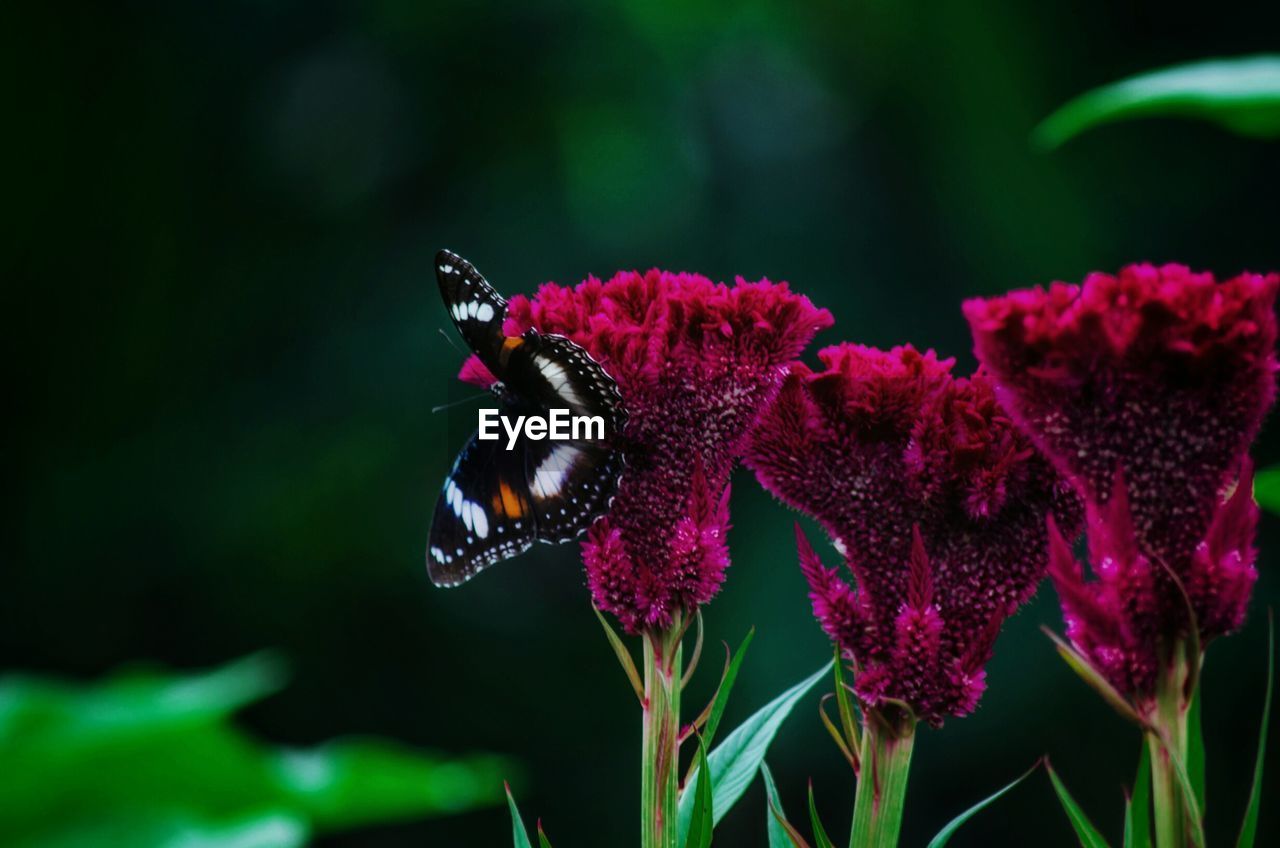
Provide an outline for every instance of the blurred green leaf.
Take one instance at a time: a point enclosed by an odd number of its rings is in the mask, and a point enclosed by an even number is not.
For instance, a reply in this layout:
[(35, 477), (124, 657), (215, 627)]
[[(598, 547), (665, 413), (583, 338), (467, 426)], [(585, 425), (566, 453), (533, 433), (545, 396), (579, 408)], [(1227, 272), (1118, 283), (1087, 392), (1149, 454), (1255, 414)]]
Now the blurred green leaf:
[(410, 817), (449, 813), (502, 800), (497, 791), (505, 764), (492, 756), (450, 760), (376, 740), (341, 740), (310, 750), (282, 750), (260, 744), (230, 723), (230, 712), (277, 689), (282, 678), (279, 662), (262, 654), (203, 674), (179, 675), (130, 672), (96, 684), (76, 685), (21, 676), (0, 682), (0, 844), (40, 846), (92, 844), (129, 846), (294, 844), (309, 833)]
[(1274, 681), (1274, 614), (1268, 610), (1268, 657), (1267, 676), (1262, 717), (1251, 792), (1237, 842), (1235, 848), (1253, 848), (1256, 836), (1257, 825), (1261, 796), (1266, 744)]
[(835, 848), (828, 835), (820, 819), (816, 806), (812, 781), (810, 781), (808, 789), (808, 800), (809, 810), (816, 848)]
[(504, 784), (507, 801), (512, 821), (513, 837), (513, 848), (532, 848), (531, 843), (509, 785)]
[(213, 823), (181, 813), (158, 813), (148, 816), (134, 816), (74, 825), (60, 831), (56, 828), (31, 838), (13, 844), (9, 848), (102, 848), (106, 846), (156, 846), (160, 848), (299, 848), (307, 843), (309, 833), (304, 822), (284, 811), (262, 813), (237, 820)]
[(1028, 778), (1039, 764), (1038, 762), (1017, 778), (996, 792), (975, 804), (957, 816), (941, 829), (937, 835), (928, 844), (927, 848), (943, 848), (958, 829), (974, 815), (1004, 795), (1016, 786)]
[(1038, 146), (1051, 150), (1087, 129), (1101, 124), (1135, 118), (1162, 116), (1194, 118), (1213, 122), (1242, 135), (1269, 137), (1280, 135), (1280, 55), (1266, 54), (1248, 57), (1194, 62), (1141, 74), (1094, 89), (1072, 100), (1044, 120), (1034, 131), (1033, 139)]
[(539, 848), (552, 848), (552, 846), (542, 827), (541, 820), (537, 824), (537, 831), (539, 842)]
[(1150, 749), (1144, 738), (1141, 745), (1140, 757), (1131, 796), (1126, 803), (1124, 844), (1126, 848), (1149, 848), (1151, 841), (1150, 823), (1151, 775)]
[[(814, 674), (784, 692), (737, 727), (708, 757), (713, 798), (713, 810), (716, 824), (739, 799), (754, 778), (769, 746), (781, 725), (801, 698), (831, 670), (829, 661)], [(678, 815), (680, 841), (683, 845), (693, 813), (694, 795), (687, 784), (680, 797)]]
[(1275, 514), (1280, 514), (1280, 465), (1269, 468), (1256, 472), (1254, 479), (1254, 498), (1260, 507)]
[(712, 793), (710, 775), (711, 770), (708, 764), (705, 744), (700, 737), (698, 743), (698, 764), (697, 781), (694, 806), (687, 836), (682, 844), (687, 848), (707, 848), (711, 845), (714, 818)]
[(1108, 844), (1101, 834), (1088, 818), (1071, 795), (1056, 773), (1047, 758), (1044, 762), (1053, 787), (1064, 810), (1083, 848), (1108, 848)]
[(292, 807), (305, 813), (317, 828), (324, 830), (377, 821), (388, 821), (422, 814), (459, 812), (500, 801), (496, 789), (509, 765), (496, 756), (474, 756), (463, 760), (439, 758), (386, 741), (373, 739), (339, 740), (314, 749), (284, 751), (273, 755), (274, 769), (281, 791)]

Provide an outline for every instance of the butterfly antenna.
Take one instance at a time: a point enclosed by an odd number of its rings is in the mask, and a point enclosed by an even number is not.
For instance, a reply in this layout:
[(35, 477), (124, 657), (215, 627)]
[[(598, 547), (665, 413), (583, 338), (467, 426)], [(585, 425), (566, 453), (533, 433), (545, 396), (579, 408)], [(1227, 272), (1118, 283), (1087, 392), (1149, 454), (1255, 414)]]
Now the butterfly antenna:
[(438, 328), (438, 331), (448, 344), (456, 351), (460, 354), (466, 354), (456, 343), (443, 328)]
[(481, 392), (481, 393), (468, 397), (445, 404), (433, 407), (431, 411), (433, 414), (459, 405), (477, 400), (491, 394), (488, 392)]

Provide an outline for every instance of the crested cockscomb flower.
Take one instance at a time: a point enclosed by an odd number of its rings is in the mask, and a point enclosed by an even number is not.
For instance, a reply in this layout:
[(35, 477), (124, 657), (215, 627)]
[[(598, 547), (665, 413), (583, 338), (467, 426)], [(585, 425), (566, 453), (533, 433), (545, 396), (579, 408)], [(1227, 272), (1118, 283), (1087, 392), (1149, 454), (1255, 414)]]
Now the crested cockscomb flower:
[(798, 529), (799, 557), (817, 619), (853, 665), (857, 696), (871, 708), (892, 700), (907, 702), (917, 716), (934, 723), (973, 711), (985, 686), (984, 668), (1001, 623), (1032, 595), (1048, 564), (1046, 517), (1053, 512), (1066, 527), (1079, 521), (1079, 503), (998, 406), (990, 381), (982, 372), (966, 379), (952, 376), (953, 361), (905, 345), (887, 352), (847, 343), (819, 352), (824, 371), (794, 365), (776, 400), (757, 425), (746, 460), (766, 489), (785, 503), (814, 517), (832, 539), (855, 579), (852, 587), (834, 570), (825, 567)]
[(1256, 575), (1254, 543), (1257, 515), (1247, 450), (1275, 396), (1276, 323), (1273, 308), (1280, 276), (1245, 274), (1221, 283), (1179, 265), (1132, 265), (1114, 275), (1092, 273), (1081, 286), (1058, 284), (965, 303), (979, 359), (998, 381), (1001, 403), (1087, 503), (1090, 558), (1097, 579), (1089, 581), (1070, 553), (1069, 534), (1054, 533), (1051, 575), (1060, 596), (1069, 637), (1095, 668), (1126, 696), (1140, 700), (1152, 694), (1164, 649), (1187, 634), (1192, 612), (1202, 642), (1240, 627)]
[(729, 474), (740, 456), (751, 425), (778, 390), (788, 366), (819, 330), (832, 325), (831, 315), (782, 283), (737, 281), (732, 287), (698, 275), (652, 270), (646, 273), (622, 272), (606, 282), (591, 278), (574, 287), (545, 283), (532, 298), (517, 296), (510, 301), (505, 331), (513, 335), (529, 329), (564, 335), (585, 348), (617, 381), (629, 419), (620, 441), (627, 465), (611, 510), (591, 527), (582, 547), (588, 585), (598, 607), (615, 615), (629, 633), (668, 627), (677, 613), (696, 609), (716, 595), (729, 562), (727, 546)]

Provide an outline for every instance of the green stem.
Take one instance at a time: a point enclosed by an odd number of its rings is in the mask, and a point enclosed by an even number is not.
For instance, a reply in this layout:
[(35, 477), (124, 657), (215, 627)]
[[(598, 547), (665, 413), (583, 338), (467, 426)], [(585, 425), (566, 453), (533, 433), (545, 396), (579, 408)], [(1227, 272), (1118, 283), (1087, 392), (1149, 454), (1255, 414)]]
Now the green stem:
[(1189, 698), (1186, 689), (1189, 667), (1186, 656), (1187, 646), (1177, 643), (1166, 661), (1162, 662), (1156, 685), (1154, 709), (1148, 718), (1155, 731), (1146, 734), (1151, 760), (1152, 797), (1157, 848), (1184, 848), (1187, 844), (1187, 811), (1183, 801), (1183, 793), (1171, 753), (1185, 764), (1187, 756)]
[(853, 823), (850, 839), (850, 848), (896, 848), (902, 820), (909, 768), (914, 742), (915, 720), (910, 714), (891, 706), (888, 713), (872, 710), (864, 711), (861, 766), (856, 790)]
[(678, 618), (668, 630), (646, 632), (643, 637), (644, 694), (641, 803), (642, 803), (641, 848), (677, 848), (678, 760), (680, 723), (679, 719), (682, 652), (680, 636), (684, 633)]

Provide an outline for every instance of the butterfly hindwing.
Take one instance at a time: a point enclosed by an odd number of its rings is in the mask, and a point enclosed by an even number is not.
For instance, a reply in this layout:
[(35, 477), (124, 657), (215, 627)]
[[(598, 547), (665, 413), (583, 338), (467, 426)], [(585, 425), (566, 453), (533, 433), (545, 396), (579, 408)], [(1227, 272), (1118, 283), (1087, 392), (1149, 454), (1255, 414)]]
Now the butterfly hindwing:
[(427, 559), (429, 576), (435, 584), (443, 586), (459, 585), (491, 565), (527, 550), (536, 537), (536, 522), (527, 488), (524, 451), (521, 444), (509, 451), (503, 441), (481, 441), (474, 434), (455, 461), (437, 501), (430, 533)]
[(592, 438), (528, 442), (526, 449), (527, 479), (540, 541), (564, 542), (580, 534), (606, 509), (615, 493), (623, 466), (622, 454), (617, 448), (617, 439), (627, 419), (615, 381), (583, 348), (565, 337), (551, 334), (539, 334), (529, 338), (508, 357), (505, 382), (511, 391), (545, 411), (566, 408), (571, 416), (600, 419), (601, 427), (584, 426), (582, 434)]

